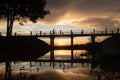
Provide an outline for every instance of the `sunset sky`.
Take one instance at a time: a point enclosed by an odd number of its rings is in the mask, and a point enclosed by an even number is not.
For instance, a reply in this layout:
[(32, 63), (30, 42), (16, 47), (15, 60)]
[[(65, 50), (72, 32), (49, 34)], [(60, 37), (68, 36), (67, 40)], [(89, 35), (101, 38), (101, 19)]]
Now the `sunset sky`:
[(42, 22), (49, 25), (71, 25), (75, 27), (84, 28), (86, 27), (86, 29), (91, 28), (116, 28), (120, 27), (119, 24), (120, 26), (120, 7), (119, 3), (120, 5), (120, 0), (70, 0), (72, 1), (68, 0), (46, 0), (47, 2), (47, 9), (49, 9), (51, 13), (50, 15), (47, 15), (45, 19), (40, 22)]
[[(46, 30), (49, 34), (50, 30), (53, 30), (53, 28), (56, 32), (61, 30), (64, 31), (68, 31), (72, 30), (76, 32), (81, 32), (81, 30), (84, 30), (86, 32), (90, 32), (94, 29), (99, 30), (105, 30), (106, 28), (110, 30), (117, 30), (118, 27), (120, 30), (120, 0), (46, 0), (47, 3), (45, 9), (50, 11), (50, 14), (46, 15), (44, 19), (38, 19), (36, 24), (29, 21), (26, 22), (28, 23), (23, 23), (23, 25), (20, 25), (18, 21), (14, 21), (13, 32), (13, 33), (15, 32), (19, 33), (19, 32), (24, 34), (27, 33), (27, 34), (31, 32), (29, 31), (39, 32), (41, 31), (46, 32)], [(83, 72), (81, 68), (78, 73), (78, 69), (69, 71), (69, 69), (67, 73), (68, 74), (61, 72), (57, 72), (46, 70), (39, 73), (38, 79), (51, 80), (53, 80), (53, 78), (56, 80), (76, 80), (80, 79), (85, 80), (93, 80), (93, 78), (92, 77), (88, 75), (88, 68), (87, 70), (83, 69)], [(63, 38), (59, 37), (61, 38), (55, 38), (55, 40), (54, 44), (60, 46), (67, 45), (71, 45), (71, 38)], [(89, 43), (91, 40), (91, 38), (89, 37), (74, 37), (73, 44), (76, 45)], [(0, 32), (1, 32), (6, 34), (6, 29), (7, 21), (3, 19), (1, 19), (0, 22)], [(55, 56), (60, 55), (71, 55), (71, 51), (69, 50), (55, 50)], [(79, 50), (74, 50), (74, 52), (73, 53), (77, 54), (81, 55), (80, 54), (85, 52), (87, 51)], [(96, 37), (96, 41), (98, 42), (98, 41), (100, 42), (105, 39), (107, 38), (105, 37), (99, 37), (101, 38)], [(49, 45), (50, 43), (50, 39), (46, 38), (39, 38), (44, 41), (46, 41)], [(6, 69), (5, 68), (3, 64), (1, 65), (0, 66), (0, 70)], [(50, 74), (52, 73), (53, 77), (50, 77), (50, 79), (48, 79)], [(59, 57), (59, 56), (57, 57), (62, 59), (65, 57)], [(43, 68), (48, 67), (45, 64), (45, 67), (43, 65)], [(55, 74), (60, 75), (58, 76), (57, 77)], [(34, 67), (33, 67), (33, 68), (37, 69)], [(49, 55), (51, 54), (46, 54)], [(75, 66), (74, 69), (76, 66), (75, 64)], [(59, 76), (61, 77), (60, 79)], [(66, 79), (61, 79), (64, 78)], [(33, 0), (35, 1), (37, 0)], [(80, 72), (81, 70), (81, 74)], [(55, 76), (54, 78), (54, 74)], [(48, 77), (46, 77), (47, 75)], [(56, 76), (57, 78), (55, 78)], [(27, 65), (28, 67), (28, 64)]]
[[(77, 30), (86, 29), (86, 30), (93, 29), (105, 29), (103, 28), (115, 29), (120, 27), (120, 0), (45, 0), (47, 1), (46, 8), (47, 9), (49, 9), (51, 13), (50, 15), (45, 16), (45, 18), (43, 19), (38, 20), (38, 23), (32, 24), (34, 23), (28, 22), (28, 23), (21, 26), (16, 21), (16, 24), (14, 24), (14, 31), (27, 31), (36, 30), (34, 31), (45, 30), (58, 29), (58, 30), (62, 29), (69, 30), (73, 29)], [(1, 25), (0, 30), (1, 31), (5, 30), (6, 23), (2, 21), (0, 21)]]

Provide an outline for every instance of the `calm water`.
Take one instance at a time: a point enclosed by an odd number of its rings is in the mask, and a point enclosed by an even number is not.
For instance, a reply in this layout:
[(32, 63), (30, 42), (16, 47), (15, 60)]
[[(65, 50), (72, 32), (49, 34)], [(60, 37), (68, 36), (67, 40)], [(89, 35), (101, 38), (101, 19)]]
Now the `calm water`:
[[(46, 62), (47, 63), (43, 62), (39, 63), (40, 62), (30, 62), (32, 63), (28, 62), (12, 62), (12, 72), (14, 73), (18, 73), (22, 71), (23, 72), (27, 72), (35, 74), (35, 73), (39, 73), (39, 76), (36, 77), (40, 77), (36, 80), (42, 80), (43, 79), (46, 80), (53, 80), (56, 76), (56, 80), (61, 80), (59, 79), (64, 80), (64, 79), (67, 80), (90, 80), (91, 77), (91, 80), (94, 78), (90, 76), (89, 73), (90, 63), (89, 65), (87, 64), (84, 65), (85, 68), (82, 68), (82, 64), (78, 63), (74, 63), (72, 68), (70, 63), (55, 63), (50, 66), (50, 63)], [(71, 50), (54, 50), (55, 58), (55, 59), (60, 60), (67, 60), (69, 59), (70, 61)], [(55, 40), (55, 45), (61, 45), (59, 46), (66, 45), (70, 45), (70, 39), (66, 38), (68, 39), (60, 39), (60, 38)], [(73, 51), (74, 53), (74, 58), (81, 56), (79, 55), (86, 52), (87, 51), (82, 50), (75, 50)], [(80, 40), (78, 39), (80, 38), (76, 38), (75, 40), (74, 38), (74, 44), (82, 44), (87, 42), (84, 42), (84, 39)], [(6, 64), (2, 63), (0, 65), (0, 72), (1, 70), (0, 74), (3, 74), (5, 69), (5, 65)], [(47, 53), (42, 57), (39, 59), (50, 59), (50, 52)], [(49, 43), (49, 40), (47, 39), (42, 39), (45, 41), (48, 43)], [(45, 75), (49, 77), (46, 79)], [(54, 76), (49, 78), (50, 77), (48, 75)], [(71, 78), (68, 76), (71, 75)], [(84, 38), (86, 39), (85, 41), (88, 39)], [(41, 76), (44, 76), (45, 77), (43, 77)], [(42, 79), (41, 79), (41, 77), (42, 77)], [(54, 65), (54, 68), (53, 66)]]
[[(23, 69), (23, 71), (31, 72), (35, 72), (39, 70), (51, 69), (60, 70), (68, 70), (74, 68), (79, 68), (83, 66), (79, 63), (74, 63), (72, 68), (71, 66), (71, 63), (55, 63), (50, 66), (50, 63), (46, 62), (47, 63), (43, 62), (39, 63), (41, 62), (30, 62), (32, 63), (28, 62), (12, 62), (12, 67), (13, 73), (15, 71), (20, 72), (21, 70), (19, 69)], [(69, 50), (57, 50), (53, 51), (55, 52), (55, 59), (60, 60), (68, 60), (69, 59), (70, 61), (70, 57), (71, 51)], [(78, 56), (82, 53), (83, 53), (87, 51), (79, 50), (74, 50), (74, 57), (75, 59), (77, 55)], [(50, 53), (47, 53), (47, 54), (40, 58), (41, 59), (50, 59)], [(3, 69), (4, 71), (5, 64), (3, 63), (0, 64), (0, 69)], [(87, 69), (89, 67), (90, 69), (90, 65), (86, 64), (84, 65)], [(54, 68), (53, 66), (54, 64)]]
[[(19, 62), (16, 62), (16, 64), (12, 63), (12, 69), (14, 70), (18, 70), (24, 66), (25, 69), (31, 71), (33, 71), (37, 69), (37, 68), (42, 69), (48, 68), (52, 68), (54, 67), (50, 66), (50, 63), (43, 63), (42, 62), (40, 67), (39, 65), (41, 64), (37, 63), (32, 62), (32, 67), (31, 67), (29, 62), (23, 62), (19, 64)], [(70, 61), (71, 50), (54, 50), (55, 58), (55, 59), (59, 60), (57, 59), (61, 60), (59, 59), (64, 60), (68, 60), (69, 59)], [(56, 39), (55, 40), (55, 45), (61, 45), (59, 46), (66, 45), (70, 45), (70, 39), (68, 38), (63, 39), (59, 38), (58, 38)], [(86, 52), (87, 51), (79, 50), (74, 50), (74, 57), (77, 56), (78, 56), (82, 53)], [(50, 59), (50, 52), (47, 52), (49, 53), (45, 53), (47, 54), (40, 58), (41, 59)], [(61, 69), (65, 66), (62, 65), (62, 67), (59, 67), (60, 64), (58, 63), (57, 62), (55, 68), (57, 69)], [(41, 40), (43, 40), (47, 43), (49, 44), (49, 39), (44, 38)], [(72, 64), (64, 63), (66, 64), (64, 65), (69, 67), (65, 69), (71, 68), (69, 66)], [(5, 66), (3, 62), (2, 64), (1, 62), (0, 67), (4, 68), (4, 66)], [(79, 41), (81, 39), (77, 38), (73, 40), (75, 41), (74, 42), (77, 40)], [(80, 65), (75, 64), (74, 63), (75, 67), (79, 66)]]

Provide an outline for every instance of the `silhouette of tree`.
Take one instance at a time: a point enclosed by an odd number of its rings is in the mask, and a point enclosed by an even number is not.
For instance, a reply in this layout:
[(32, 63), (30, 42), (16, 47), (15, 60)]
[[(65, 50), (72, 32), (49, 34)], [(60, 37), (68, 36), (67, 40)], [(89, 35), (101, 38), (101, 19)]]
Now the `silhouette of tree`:
[(11, 36), (12, 34), (12, 30), (14, 21), (16, 20), (20, 21), (25, 19), (28, 18), (29, 18), (30, 21), (35, 22), (37, 22), (35, 21), (39, 18), (43, 19), (45, 15), (49, 13), (49, 12), (50, 11), (45, 9), (46, 3), (46, 1), (44, 0), (0, 0), (0, 19), (6, 19), (7, 21), (7, 36)]
[[(13, 24), (15, 20), (16, 20), (20, 21), (26, 19), (27, 17), (30, 21), (35, 22), (37, 22), (35, 21), (39, 18), (43, 19), (47, 13), (48, 14), (49, 14), (49, 10), (47, 10), (45, 9), (46, 3), (46, 1), (44, 0), (0, 0), (0, 19), (6, 19), (7, 23), (7, 37), (12, 35)], [(6, 80), (11, 80), (11, 68), (10, 61), (7, 61), (5, 62), (6, 68), (5, 76)]]

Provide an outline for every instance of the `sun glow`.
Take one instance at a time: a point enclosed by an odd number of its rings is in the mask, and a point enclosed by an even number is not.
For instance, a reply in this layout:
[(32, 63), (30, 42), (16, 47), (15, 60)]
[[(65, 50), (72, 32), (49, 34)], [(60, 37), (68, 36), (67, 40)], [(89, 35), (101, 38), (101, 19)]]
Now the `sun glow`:
[(55, 50), (56, 55), (70, 55), (70, 52), (72, 51), (68, 50)]
[(64, 45), (68, 45), (69, 44), (69, 40), (63, 39), (58, 39), (55, 41), (55, 45), (63, 46)]
[[(77, 15), (77, 14), (73, 16), (73, 13), (71, 12), (67, 12), (66, 15), (65, 13), (63, 17), (62, 15), (62, 18), (58, 20), (55, 24), (55, 25), (76, 25), (75, 22), (80, 22), (84, 20), (86, 20), (86, 18), (81, 18), (77, 17), (80, 15)], [(74, 23), (75, 24), (73, 24), (73, 23)], [(78, 26), (78, 25), (77, 24), (77, 26)]]
[(73, 15), (69, 12), (67, 12), (62, 18), (55, 23), (55, 25), (66, 25), (72, 23), (74, 19), (75, 21), (76, 18), (71, 16)]
[[(62, 46), (71, 45), (71, 39), (69, 38), (59, 38), (55, 39), (55, 45), (58, 46)], [(74, 45), (85, 44), (90, 42), (90, 38), (89, 37), (85, 37), (79, 38), (80, 37), (75, 37), (73, 41), (73, 43)]]

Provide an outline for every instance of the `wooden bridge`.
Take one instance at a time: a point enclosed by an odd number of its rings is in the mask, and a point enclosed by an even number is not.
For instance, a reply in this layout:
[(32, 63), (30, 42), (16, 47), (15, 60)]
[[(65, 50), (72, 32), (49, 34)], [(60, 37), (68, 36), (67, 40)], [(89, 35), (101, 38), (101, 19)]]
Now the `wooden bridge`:
[[(91, 39), (91, 43), (95, 44), (93, 43), (97, 42), (95, 40), (97, 39), (95, 39), (96, 37), (107, 36), (120, 35), (120, 30), (118, 29), (117, 29), (114, 31), (109, 31), (106, 29), (103, 31), (96, 31), (94, 28), (90, 33), (86, 33), (82, 30), (78, 32), (75, 31), (75, 32), (71, 30), (68, 32), (67, 33), (60, 30), (59, 32), (58, 32), (53, 29), (52, 31), (49, 31), (49, 33), (47, 33), (40, 31), (36, 33), (31, 31), (31, 32), (28, 33), (30, 34), (24, 34), (17, 32), (14, 33), (13, 36), (17, 36), (32, 37), (47, 38), (51, 39), (50, 40), (50, 46), (53, 48), (54, 48), (55, 44), (54, 46), (54, 41), (56, 37), (61, 37), (66, 38), (64, 37), (69, 37), (71, 41), (71, 46), (70, 44), (71, 48), (71, 59), (69, 60), (56, 60), (54, 54), (54, 50), (55, 49), (51, 49), (50, 54), (50, 59), (48, 60), (32, 60), (30, 61), (39, 62), (50, 62), (54, 63), (55, 62), (60, 62), (58, 63), (62, 62), (71, 63), (71, 67), (73, 64), (74, 63), (89, 63), (92, 61), (89, 59), (74, 59), (74, 54), (73, 56), (74, 52), (73, 54), (74, 47), (73, 49), (74, 44), (73, 41), (75, 37), (90, 37)], [(8, 75), (9, 78), (11, 74), (11, 69), (10, 67), (12, 66), (8, 65), (10, 66), (6, 66), (6, 69), (8, 69), (6, 72)], [(5, 35), (2, 33), (0, 33), (0, 35)]]
[[(16, 32), (12, 35), (14, 36), (18, 36), (31, 37), (47, 38), (51, 39), (50, 40), (50, 45), (53, 49), (55, 47), (54, 42), (55, 38), (60, 37), (61, 38), (65, 38), (66, 37), (70, 38), (71, 42), (71, 46), (70, 44), (71, 48), (71, 61), (73, 65), (73, 59), (74, 61), (73, 56), (74, 52), (73, 54), (74, 47), (73, 49), (74, 44), (73, 41), (75, 37), (90, 37), (91, 39), (91, 43), (95, 43), (96, 42), (95, 39), (96, 37), (107, 36), (111, 36), (120, 34), (120, 29), (119, 28), (114, 31), (111, 31), (107, 29), (106, 29), (102, 31), (98, 31), (94, 29), (88, 33), (84, 32), (84, 30), (78, 31), (80, 32), (69, 30), (71, 31), (66, 32), (62, 31), (61, 30), (57, 31), (54, 29), (51, 31), (47, 31), (46, 33), (41, 31), (38, 32), (30, 31), (29, 34), (27, 34), (20, 32)], [(50, 54), (50, 60), (54, 61), (55, 59), (54, 55), (54, 51), (55, 50), (51, 49)], [(3, 34), (1, 33), (0, 33), (1, 35)]]
[[(91, 37), (92, 44), (93, 43), (97, 42), (95, 40), (96, 37), (107, 36), (111, 36), (115, 35), (120, 34), (120, 32), (119, 28), (114, 31), (110, 31), (107, 29), (106, 29), (102, 31), (98, 31), (94, 29), (90, 32), (88, 33), (84, 32), (84, 30), (82, 30), (78, 32), (70, 30), (69, 32), (64, 32), (60, 30), (61, 31), (56, 31), (53, 29), (52, 31), (48, 31), (47, 33), (41, 31), (40, 30), (38, 34), (38, 32), (36, 33), (31, 31), (30, 34), (22, 34), (15, 32), (16, 33), (12, 35), (17, 36), (26, 36), (24, 37), (28, 36), (33, 37), (45, 38), (49, 38), (50, 40), (50, 46), (53, 47), (55, 46), (54, 43), (55, 38), (58, 37), (62, 38), (63, 36), (63, 38), (67, 37), (70, 38), (71, 42), (71, 45), (69, 46), (73, 47), (74, 45), (73, 41), (75, 37)], [(50, 51), (51, 55), (50, 56), (51, 60), (55, 60), (54, 54), (54, 50), (52, 50)], [(71, 60), (73, 60), (73, 48), (71, 48)]]

